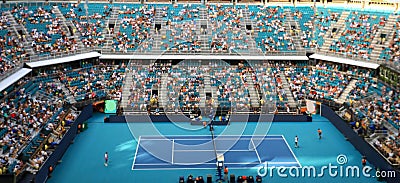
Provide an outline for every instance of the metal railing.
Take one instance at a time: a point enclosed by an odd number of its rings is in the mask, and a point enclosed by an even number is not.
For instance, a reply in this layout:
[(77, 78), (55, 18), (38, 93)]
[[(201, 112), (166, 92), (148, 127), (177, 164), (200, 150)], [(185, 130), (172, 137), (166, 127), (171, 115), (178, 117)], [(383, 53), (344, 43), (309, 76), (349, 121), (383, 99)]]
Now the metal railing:
[(366, 62), (378, 64), (387, 64), (387, 65), (396, 69), (400, 69), (400, 61), (384, 61), (369, 59), (361, 58), (363, 57), (353, 55), (340, 53), (328, 51), (324, 51), (316, 50), (314, 48), (315, 53), (327, 56), (338, 57), (336, 58), (353, 59), (351, 60)]
[(185, 51), (179, 50), (180, 51), (160, 50), (156, 50), (154, 49), (150, 51), (128, 50), (127, 52), (119, 51), (112, 51), (108, 49), (108, 50), (103, 49), (101, 54), (114, 55), (227, 55), (227, 56), (231, 55), (262, 56), (304, 56), (306, 55), (306, 51), (289, 51), (267, 52), (251, 52), (247, 50), (234, 49), (231, 52), (227, 51), (213, 52), (210, 50), (189, 51)]
[(93, 51), (97, 51), (99, 49), (93, 48), (87, 48), (83, 50), (78, 50), (71, 52), (52, 53), (49, 55), (36, 55), (30, 56), (28, 63), (29, 62), (33, 62), (47, 60), (60, 58), (70, 56), (72, 56), (80, 54), (88, 53)]
[[(15, 67), (10, 70), (5, 71), (3, 74), (0, 74), (0, 81), (10, 76), (16, 72), (20, 69), (22, 68), (23, 64), (22, 62), (17, 62), (19, 63), (14, 63), (16, 65), (13, 66)], [(14, 62), (10, 61), (8, 58), (2, 57), (1, 57), (2, 59), (7, 61), (8, 62), (12, 63)]]
[(340, 58), (351, 59), (358, 61), (361, 61), (375, 63), (379, 64), (380, 62), (376, 60), (367, 59), (362, 57), (350, 54), (345, 54), (337, 52), (325, 51), (318, 50), (314, 50), (315, 52), (315, 53), (323, 55), (336, 57)]

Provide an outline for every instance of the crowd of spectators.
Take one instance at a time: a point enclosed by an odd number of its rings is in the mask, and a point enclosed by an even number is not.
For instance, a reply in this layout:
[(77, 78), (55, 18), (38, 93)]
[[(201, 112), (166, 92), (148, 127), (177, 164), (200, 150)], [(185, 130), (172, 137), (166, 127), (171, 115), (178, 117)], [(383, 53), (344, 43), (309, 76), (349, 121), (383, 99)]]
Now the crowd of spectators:
[[(72, 70), (67, 66), (65, 72), (54, 72), (48, 76), (47, 72), (43, 73), (36, 79), (30, 80), (30, 79), (19, 81), (9, 93), (4, 93), (0, 101), (0, 174), (15, 174), (17, 175), (23, 171), (27, 171), (34, 173), (39, 170), (63, 137), (70, 125), (74, 122), (78, 115), (75, 111), (64, 109), (63, 105), (66, 98), (65, 87), (71, 92), (73, 96), (77, 93), (81, 95), (85, 95), (84, 99), (96, 98), (92, 94), (102, 90), (110, 99), (120, 100), (122, 95), (122, 83), (124, 79), (126, 70), (126, 66), (123, 62), (119, 65), (106, 65), (101, 63), (99, 66), (94, 67), (87, 63), (81, 63), (83, 69)], [(74, 82), (79, 83), (77, 86), (70, 86)]]
[(288, 100), (287, 94), (283, 86), (283, 82), (281, 77), (280, 76), (284, 73), (281, 73), (281, 68), (285, 68), (288, 66), (278, 64), (270, 63), (266, 63), (262, 64), (257, 64), (255, 65), (258, 81), (259, 84), (264, 94), (264, 102), (268, 102), (268, 104), (272, 104), (277, 106), (274, 110), (280, 110), (289, 111)]
[(11, 10), (11, 12), (18, 23), (25, 26), (33, 40), (30, 44), (32, 48), (37, 54), (42, 55), (73, 52), (77, 50), (78, 46), (76, 40), (72, 37), (70, 37), (68, 32), (63, 29), (62, 22), (60, 18), (55, 15), (54, 7), (44, 5), (42, 6), (24, 6), (21, 4), (14, 6)]
[(357, 11), (352, 11), (348, 17), (345, 22), (346, 26), (345, 31), (341, 33), (339, 40), (333, 41), (329, 49), (333, 52), (341, 53), (344, 55), (352, 57), (357, 57), (369, 60), (373, 49), (375, 49), (371, 43), (379, 29), (383, 28), (387, 20), (387, 14), (378, 15), (366, 13), (360, 13)]
[(166, 107), (170, 111), (176, 111), (179, 109), (182, 111), (196, 111), (199, 107), (201, 98), (200, 97), (200, 92), (204, 92), (204, 74), (207, 68), (193, 67), (184, 67), (180, 68), (173, 68), (168, 76), (172, 78), (167, 83), (167, 95), (168, 99)]
[[(366, 84), (361, 88), (357, 88), (357, 92), (366, 93), (364, 98), (360, 97), (351, 101), (350, 100), (350, 105), (357, 116), (358, 120), (353, 124), (356, 129), (365, 133), (368, 131), (382, 133), (388, 126), (392, 126), (396, 129), (399, 129), (400, 125), (400, 100), (399, 91), (393, 90), (374, 81), (364, 83)], [(387, 131), (388, 136), (373, 140), (374, 145), (392, 164), (400, 164), (400, 156), (399, 151), (400, 137), (398, 132)]]
[(171, 6), (162, 6), (161, 9), (161, 14), (164, 18), (164, 20), (166, 20), (169, 22), (177, 22), (193, 20), (199, 18), (199, 12), (201, 5), (191, 4), (173, 4), (171, 8)]
[[(258, 85), (255, 85), (256, 79), (255, 74), (251, 68), (240, 63), (236, 66), (222, 66), (216, 67), (210, 70), (211, 77), (211, 86), (216, 87), (216, 101), (223, 110), (232, 110), (233, 112), (244, 111), (253, 111), (255, 106), (252, 106), (253, 103), (258, 103), (259, 101), (258, 94), (256, 86), (258, 87)], [(251, 101), (252, 97), (249, 90), (256, 90), (255, 97), (257, 101)]]
[[(320, 48), (324, 42), (323, 37), (327, 32), (331, 24), (338, 21), (343, 10), (326, 8), (314, 9), (310, 7), (252, 6), (234, 6), (217, 4), (213, 5), (176, 4), (172, 5), (137, 5), (89, 3), (87, 10), (84, 3), (34, 3), (29, 5), (21, 4), (14, 4), (9, 9), (17, 23), (26, 28), (32, 40), (29, 44), (38, 56), (60, 53), (76, 52), (81, 44), (74, 37), (78, 31), (84, 47), (103, 47), (106, 42), (105, 38), (108, 33), (114, 37), (111, 46), (111, 51), (126, 53), (130, 51), (149, 52), (156, 43), (162, 50), (170, 50), (176, 52), (199, 52), (203, 50), (202, 45), (209, 44), (212, 53), (217, 53), (247, 52), (251, 43), (251, 35), (255, 35), (255, 42), (260, 52), (279, 52), (296, 50), (292, 37), (294, 31), (298, 32), (301, 37), (303, 47), (310, 48)], [(345, 21), (346, 26), (340, 35), (338, 40), (334, 40), (329, 47), (330, 51), (348, 56), (369, 59), (374, 48), (370, 43), (387, 22), (388, 14), (376, 12), (365, 12), (351, 11), (349, 16)], [(26, 38), (12, 33), (6, 28), (11, 24), (3, 12), (0, 18), (0, 48), (1, 56), (14, 60), (23, 60), (29, 56), (25, 50), (23, 42), (26, 42)], [(390, 40), (390, 47), (383, 50), (383, 59), (398, 62), (398, 37), (396, 32)], [(117, 7), (119, 23), (119, 31), (114, 33), (114, 27), (107, 26), (107, 22), (113, 11), (113, 7)], [(161, 42), (157, 43), (152, 34), (156, 17), (156, 8), (161, 16), (162, 22), (161, 30), (154, 30), (156, 34), (161, 34)], [(291, 12), (294, 17), (300, 24), (299, 30), (287, 30), (288, 25), (287, 20), (287, 12)], [(209, 21), (209, 28), (205, 29), (201, 27), (199, 19), (203, 9), (207, 11), (206, 14)], [(56, 12), (57, 7), (61, 11), (62, 15), (76, 26), (68, 27), (62, 17), (57, 17)], [(2, 61), (0, 73), (12, 68), (13, 64)], [(248, 30), (244, 26), (248, 17), (254, 23), (253, 30)], [(208, 38), (200, 39), (201, 34), (209, 36)], [(3, 8), (2, 11), (8, 10)]]
[(32, 152), (27, 150), (31, 146), (34, 150), (31, 139), (35, 139), (34, 137), (40, 136), (43, 128), (49, 126), (48, 122), (52, 118), (57, 115), (57, 111), (62, 110), (62, 103), (56, 100), (38, 100), (35, 94), (39, 86), (31, 81), (27, 80), (25, 81), (20, 81), (14, 91), (5, 96), (1, 101), (0, 108), (1, 108), (0, 113), (0, 155), (1, 161), (0, 166), (3, 174), (16, 173), (16, 174), (20, 173), (29, 158)]
[(196, 32), (198, 28), (195, 22), (196, 21), (190, 20), (192, 21), (182, 22), (168, 22), (167, 25), (166, 35), (162, 37), (162, 41), (163, 49), (166, 50), (170, 50), (176, 52), (182, 52), (180, 51), (186, 52), (190, 51), (191, 52), (197, 52), (201, 51), (201, 43), (199, 40), (199, 36)]
[(391, 163), (396, 164), (400, 164), (400, 136), (389, 136), (391, 137), (383, 138), (382, 138), (375, 140), (374, 145)]
[(304, 68), (290, 67), (284, 72), (287, 78), (295, 99), (299, 100), (307, 98), (317, 100), (325, 100), (336, 101), (342, 93), (346, 86), (351, 81), (351, 76), (341, 72), (335, 71), (336, 70), (329, 65), (323, 64), (318, 64), (314, 67), (310, 68)]
[(23, 168), (27, 168), (25, 170), (34, 174), (39, 170), (54, 150), (64, 136), (67, 131), (69, 127), (76, 119), (79, 114), (75, 111), (71, 110), (67, 112), (61, 112), (58, 117), (54, 123), (49, 123), (46, 127), (42, 132), (44, 138), (40, 146), (35, 154), (28, 160), (26, 164)]
[(62, 89), (62, 88), (61, 84), (57, 84), (52, 82), (40, 82), (39, 85), (39, 91), (43, 93), (46, 96), (54, 97), (58, 99), (65, 99), (66, 97), (66, 95)]
[(294, 16), (299, 22), (302, 33), (301, 38), (303, 47), (308, 48), (314, 48), (319, 49), (323, 44), (325, 40), (324, 39), (325, 34), (327, 34), (330, 26), (338, 21), (342, 10), (336, 9), (327, 9), (323, 8), (319, 9), (315, 9), (314, 7), (298, 7), (294, 12)]
[[(181, 74), (182, 69), (171, 69), (171, 70), (168, 74), (168, 78), (166, 82), (167, 86), (166, 87), (166, 93), (167, 101), (162, 101), (163, 107), (164, 107), (164, 111), (169, 112), (179, 112), (180, 106), (180, 104), (178, 100), (179, 98), (180, 91), (182, 86), (178, 85), (181, 83), (178, 83), (186, 80), (181, 77), (182, 73)], [(183, 105), (182, 110), (184, 107)]]
[(10, 73), (10, 71), (18, 67), (17, 63), (14, 62), (14, 61), (6, 59), (3, 59), (3, 57), (0, 57), (0, 77), (6, 75), (6, 73)]
[(102, 6), (102, 4), (99, 5), (95, 4), (89, 4), (88, 9), (88, 13), (86, 16), (86, 11), (83, 6), (83, 4), (74, 4), (62, 3), (59, 7), (61, 12), (64, 13), (64, 17), (68, 20), (72, 21), (76, 28), (72, 31), (79, 31), (81, 34), (81, 40), (85, 47), (100, 47), (104, 46), (105, 40), (105, 36), (102, 30), (107, 29), (106, 33), (112, 33), (112, 29), (109, 29), (106, 25), (107, 18), (109, 18), (112, 10), (112, 6), (106, 5)]
[[(196, 52), (201, 51), (201, 44), (199, 40), (198, 27), (198, 22), (200, 5), (185, 4), (183, 5), (179, 4), (175, 4), (171, 6), (163, 6), (161, 9), (161, 14), (166, 22), (166, 35), (162, 35), (162, 50), (170, 50), (176, 52)], [(200, 31), (200, 32), (204, 33), (204, 30)]]
[[(218, 65), (202, 66), (196, 66), (190, 65), (171, 68), (171, 65), (166, 64), (161, 66), (150, 66), (147, 72), (145, 67), (134, 66), (132, 70), (134, 78), (138, 78), (138, 82), (133, 83), (130, 88), (132, 94), (129, 100), (129, 104), (134, 110), (145, 111), (148, 107), (148, 105), (160, 107), (159, 100), (163, 100), (164, 111), (175, 112), (182, 110), (183, 112), (196, 111), (201, 104), (202, 97), (205, 97), (205, 75), (209, 76), (208, 80), (212, 91), (207, 91), (212, 93), (214, 100), (203, 101), (205, 106), (221, 107), (227, 111), (231, 109), (234, 111), (248, 110), (252, 110), (251, 99), (249, 92), (249, 79), (254, 81), (250, 83), (256, 83), (256, 74), (251, 71), (251, 69), (238, 66), (222, 66)], [(160, 88), (162, 92), (166, 92), (166, 98), (159, 98), (157, 94), (152, 94), (152, 88)], [(166, 90), (163, 89), (161, 77), (165, 76), (165, 85)], [(258, 87), (258, 84), (253, 84), (252, 87)], [(255, 102), (259, 102), (258, 97)], [(256, 88), (257, 92), (260, 89)]]
[[(224, 67), (211, 67), (197, 66), (172, 68), (172, 64), (144, 66), (133, 66), (132, 71), (135, 82), (130, 84), (131, 94), (128, 104), (135, 110), (144, 111), (154, 107), (159, 110), (159, 95), (151, 92), (161, 86), (163, 75), (170, 78), (167, 82), (167, 108), (175, 112), (179, 108), (184, 111), (196, 110), (200, 104), (201, 92), (204, 88), (205, 75), (210, 75), (211, 86), (215, 88), (215, 96), (220, 107), (235, 111), (250, 110), (252, 103), (250, 93), (252, 83), (255, 90), (264, 94), (261, 100), (277, 101), (276, 108), (288, 108), (288, 92), (283, 88), (282, 74), (286, 77), (295, 100), (310, 99), (336, 101), (353, 78), (357, 80), (356, 87), (350, 94), (350, 106), (355, 99), (363, 105), (352, 106), (357, 113), (362, 113), (361, 119), (353, 125), (360, 128), (382, 129), (382, 124), (386, 122), (398, 128), (400, 124), (400, 93), (369, 79), (368, 73), (363, 76), (355, 77), (327, 64), (320, 64), (310, 67), (292, 64), (266, 64), (254, 69), (241, 65)], [(78, 100), (92, 99), (108, 96), (119, 101), (122, 96), (122, 85), (127, 67), (123, 64), (117, 66), (111, 65), (91, 66), (77, 70), (56, 74), (62, 85), (55, 82), (37, 82), (27, 81), (19, 83), (19, 87), (10, 95), (3, 93), (8, 98), (0, 100), (0, 172), (18, 173), (26, 166), (31, 173), (37, 171), (51, 153), (50, 149), (61, 139), (66, 130), (65, 126), (74, 121), (76, 113), (65, 113), (62, 109), (62, 101), (67, 96), (63, 90), (64, 86)], [(11, 11), (18, 23), (26, 27), (33, 39), (31, 46), (38, 53), (53, 53), (75, 51), (78, 43), (62, 27), (61, 20), (55, 16), (54, 8), (16, 5)], [(230, 53), (234, 50), (247, 50), (249, 41), (243, 27), (243, 9), (219, 5), (208, 5), (207, 9), (211, 24), (212, 35), (210, 45), (212, 52), (226, 52)], [(130, 50), (149, 51), (152, 47), (153, 38), (151, 34), (155, 13), (155, 6), (123, 7), (119, 13), (122, 20), (120, 30), (115, 36), (112, 48), (115, 52), (126, 52)], [(332, 43), (330, 51), (359, 56), (368, 59), (373, 48), (370, 42), (381, 27), (385, 25), (387, 17), (352, 12), (346, 22), (346, 29), (338, 40)], [(293, 42), (284, 25), (286, 16), (281, 7), (257, 7), (258, 11), (250, 10), (250, 16), (256, 23), (258, 34), (258, 45), (263, 52), (270, 51), (295, 50)], [(163, 39), (163, 48), (175, 51), (201, 51), (201, 46), (197, 33), (197, 25), (193, 18), (198, 16), (198, 8), (184, 7), (178, 13), (164, 6), (162, 15), (167, 18), (167, 33)], [(112, 10), (110, 6), (103, 6), (102, 13), (94, 13), (86, 17), (78, 4), (62, 4), (63, 8), (69, 9), (64, 16), (72, 19), (77, 29), (82, 35), (83, 44), (88, 47), (96, 47), (104, 44), (105, 21)], [(0, 60), (0, 75), (15, 67), (16, 61), (27, 56), (20, 37), (16, 37), (7, 30), (8, 22), (7, 17), (3, 15), (0, 19), (0, 44), (1, 56), (12, 59)], [(312, 32), (306, 31), (302, 39), (304, 47), (318, 47), (320, 38), (326, 33), (330, 24), (338, 21), (339, 14), (332, 12), (321, 13), (309, 18), (317, 23), (305, 21), (303, 25), (309, 29), (316, 29), (317, 38), (310, 40)], [(399, 162), (399, 136), (375, 141), (375, 146), (393, 162)], [(28, 153), (28, 160), (17, 159), (26, 145), (35, 137), (39, 137), (47, 144), (40, 149), (31, 148), (39, 153)], [(398, 61), (399, 56), (398, 32), (395, 32), (390, 49), (394, 55), (393, 60)], [(36, 91), (41, 91), (56, 100), (50, 101), (36, 98)], [(294, 16), (301, 20), (305, 15), (300, 11), (295, 11)], [(371, 92), (376, 94), (372, 100), (364, 100)], [(53, 117), (61, 123), (48, 123)]]
[(283, 7), (262, 7), (259, 6), (255, 7), (251, 7), (250, 12), (250, 16), (255, 23), (256, 26), (255, 29), (257, 32), (258, 36), (256, 40), (258, 47), (261, 52), (269, 52), (288, 51), (295, 50), (292, 37), (288, 34), (285, 25), (286, 15), (283, 11)]
[(159, 87), (161, 82), (161, 74), (167, 72), (171, 65), (161, 65), (159, 66), (154, 64), (150, 66), (132, 66), (132, 75), (136, 80), (136, 82), (132, 83), (130, 87), (131, 92), (131, 96), (129, 96), (129, 105), (135, 110), (144, 111), (148, 110), (152, 107), (159, 108), (158, 97), (157, 93), (152, 95), (152, 89), (154, 84), (154, 87)]
[(208, 5), (207, 7), (209, 15), (212, 32), (212, 37), (210, 43), (211, 52), (225, 52), (231, 53), (235, 50), (242, 51), (247, 51), (249, 44), (249, 39), (246, 35), (246, 32), (243, 32), (243, 9), (240, 7), (236, 8), (229, 6), (223, 6), (218, 4), (216, 5)]
[(6, 61), (2, 60), (0, 62), (2, 62), (0, 65), (0, 74), (6, 71), (12, 67), (17, 63), (14, 62), (24, 61), (28, 55), (25, 50), (23, 46), (23, 41), (22, 37), (18, 36), (14, 36), (11, 31), (8, 30), (9, 26), (10, 28), (10, 23), (7, 17), (3, 12), (0, 18), (0, 50), (1, 56), (10, 60), (15, 63), (7, 63)]
[(122, 83), (125, 77), (125, 63), (120, 65), (103, 65), (99, 67), (92, 67), (88, 68), (61, 74), (59, 77), (60, 82), (66, 85), (70, 93), (74, 96), (77, 101), (88, 99), (103, 98), (109, 96), (116, 100), (120, 100), (122, 95)]
[[(163, 73), (166, 73), (167, 100), (165, 103), (164, 110), (173, 111), (180, 109), (186, 111), (192, 110), (200, 105), (202, 90), (204, 87), (204, 75), (210, 75), (210, 86), (216, 89), (211, 91), (215, 99), (213, 103), (225, 109), (235, 111), (252, 110), (254, 103), (261, 103), (262, 105), (269, 101), (273, 106), (275, 110), (291, 111), (288, 99), (288, 95), (293, 95), (295, 101), (306, 99), (337, 101), (345, 88), (349, 83), (351, 79), (356, 79), (351, 74), (340, 71), (337, 67), (327, 64), (318, 64), (314, 67), (308, 67), (302, 64), (297, 65), (292, 63), (287, 64), (265, 63), (260, 65), (256, 65), (254, 70), (241, 64), (234, 66), (212, 66), (207, 67), (203, 66), (191, 66), (175, 68), (170, 69), (170, 66), (163, 66), (163, 69), (152, 65), (147, 72), (145, 67), (135, 66), (132, 70), (134, 77), (140, 79), (131, 85), (132, 94), (129, 100), (129, 105), (136, 110), (143, 111), (147, 109), (148, 105), (160, 100), (158, 94), (151, 94), (154, 88), (163, 88), (161, 78)], [(259, 97), (250, 95), (250, 90), (264, 94)], [(287, 79), (290, 90), (285, 90), (283, 79)], [(157, 102), (157, 109), (159, 105)]]
[[(161, 48), (165, 50), (186, 51), (196, 52), (201, 50), (201, 44), (195, 31), (202, 6), (190, 4), (186, 5), (179, 4), (171, 5), (142, 5), (108, 4), (92, 3), (88, 4), (88, 17), (83, 3), (60, 3), (56, 4), (46, 3), (36, 3), (29, 6), (18, 4), (14, 5), (10, 10), (17, 22), (25, 27), (33, 39), (31, 44), (34, 51), (41, 55), (61, 52), (65, 53), (74, 51), (78, 49), (77, 40), (71, 37), (76, 31), (80, 31), (80, 38), (85, 47), (102, 47), (105, 43), (105, 34), (109, 33), (115, 36), (112, 45), (112, 50), (116, 52), (141, 51), (151, 51), (154, 39), (150, 32), (153, 28), (156, 7), (158, 7), (163, 20), (168, 28), (166, 35), (162, 35), (164, 39), (161, 44)], [(319, 9), (314, 13), (314, 9), (308, 7), (304, 8), (252, 6), (229, 6), (217, 4), (204, 6), (208, 13), (212, 33), (208, 41), (212, 52), (229, 52), (233, 50), (240, 51), (247, 50), (249, 46), (249, 32), (257, 31), (256, 44), (261, 52), (287, 51), (296, 50), (291, 35), (292, 31), (285, 28), (287, 14), (283, 9), (289, 9), (299, 23), (302, 31), (302, 45), (307, 48), (319, 48), (324, 42), (322, 38), (332, 23), (337, 21), (342, 10), (323, 8)], [(346, 27), (339, 40), (334, 40), (330, 48), (331, 52), (342, 53), (349, 56), (358, 56), (369, 60), (373, 46), (369, 43), (374, 37), (376, 32), (386, 24), (387, 14), (352, 11), (345, 23)], [(5, 43), (11, 47), (2, 50), (5, 54), (13, 59), (27, 56), (20, 41), (14, 38), (10, 43)], [(114, 28), (106, 26), (107, 21), (114, 7), (120, 6), (118, 18), (122, 20), (120, 30), (114, 34)], [(76, 26), (70, 29), (62, 24), (62, 18), (56, 16), (53, 5), (57, 5), (66, 19)], [(249, 11), (249, 16), (255, 24), (255, 28), (251, 31), (244, 28), (244, 11)], [(397, 44), (392, 44), (392, 54), (396, 54)], [(1, 19), (3, 26), (7, 25), (6, 16)], [(397, 38), (393, 38), (395, 43)]]
[(141, 7), (131, 7), (123, 6), (123, 9), (120, 10), (120, 14), (119, 18), (122, 18), (120, 29), (120, 31), (114, 35), (114, 42), (112, 48), (114, 52), (118, 51), (120, 52), (137, 51), (142, 52), (151, 51), (153, 44), (153, 37), (151, 34), (151, 30), (153, 25), (155, 12), (155, 7), (146, 5)]
[(13, 34), (6, 28), (10, 27), (10, 23), (6, 15), (2, 12), (2, 14), (0, 17), (0, 77), (19, 67), (22, 61), (26, 59), (28, 55), (25, 51), (23, 45), (22, 37), (13, 36)]

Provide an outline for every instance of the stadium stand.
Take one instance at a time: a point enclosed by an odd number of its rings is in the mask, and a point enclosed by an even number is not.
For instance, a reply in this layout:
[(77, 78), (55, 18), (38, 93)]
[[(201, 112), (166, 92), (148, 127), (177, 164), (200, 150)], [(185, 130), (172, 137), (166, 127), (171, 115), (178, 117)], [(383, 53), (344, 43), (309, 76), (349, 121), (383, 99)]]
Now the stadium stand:
[(105, 42), (105, 34), (110, 33), (106, 26), (106, 22), (110, 17), (111, 14), (110, 11), (112, 7), (106, 4), (88, 4), (88, 15), (84, 10), (84, 4), (70, 4), (64, 3), (60, 5), (59, 4), (58, 8), (67, 20), (72, 21), (76, 28), (71, 31), (77, 33), (85, 47), (100, 47), (104, 46)]
[(140, 47), (140, 52), (151, 51), (152, 47), (151, 28), (153, 26), (154, 12), (155, 12), (154, 7), (150, 7), (146, 6), (141, 7), (137, 5), (130, 6), (128, 5), (123, 5), (118, 18), (122, 19), (119, 31), (114, 37), (113, 51), (118, 51), (122, 52), (135, 51)]
[(288, 31), (285, 26), (286, 15), (282, 7), (262, 7), (258, 6), (256, 7), (252, 6), (250, 10), (251, 16), (256, 23), (256, 29), (254, 29), (258, 32), (258, 36), (255, 41), (258, 43), (259, 47), (263, 52), (267, 51), (278, 52), (283, 50), (287, 51), (288, 50), (295, 50), (292, 39), (287, 32)]
[(68, 33), (63, 29), (63, 25), (61, 25), (61, 20), (56, 16), (54, 7), (47, 5), (36, 4), (34, 5), (25, 6), (21, 4), (17, 4), (11, 11), (14, 17), (17, 22), (25, 27), (29, 33), (33, 40), (31, 44), (32, 47), (35, 52), (40, 55), (47, 55), (51, 53), (75, 51), (77, 48), (76, 40), (68, 37)]

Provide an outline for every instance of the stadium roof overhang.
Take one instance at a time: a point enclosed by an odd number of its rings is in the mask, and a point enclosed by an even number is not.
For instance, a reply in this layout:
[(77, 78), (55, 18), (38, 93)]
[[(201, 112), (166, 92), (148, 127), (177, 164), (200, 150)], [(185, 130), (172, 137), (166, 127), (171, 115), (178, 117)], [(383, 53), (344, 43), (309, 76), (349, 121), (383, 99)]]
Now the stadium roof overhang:
[(0, 81), (0, 92), (2, 91), (11, 85), (19, 80), (32, 71), (32, 69), (26, 68), (21, 68), (21, 69), (11, 75), (3, 80)]
[(88, 52), (90, 53), (77, 54), (77, 55), (62, 57), (63, 58), (58, 58), (46, 60), (34, 62), (27, 63), (27, 65), (31, 68), (41, 67), (45, 66), (58, 64), (70, 62), (79, 60), (93, 58), (100, 57), (101, 55), (100, 53), (96, 52)]
[(310, 56), (310, 58), (315, 59), (323, 60), (332, 62), (345, 64), (357, 66), (366, 68), (377, 69), (380, 65), (378, 64), (364, 61), (360, 61), (349, 59), (337, 57), (330, 56), (319, 54), (314, 54)]
[(165, 60), (178, 60), (191, 59), (212, 60), (304, 60), (309, 60), (307, 56), (254, 56), (232, 55), (166, 55), (168, 54), (162, 55), (107, 55), (103, 54), (100, 58), (101, 59), (128, 59), (149, 60), (156, 60), (160, 59)]

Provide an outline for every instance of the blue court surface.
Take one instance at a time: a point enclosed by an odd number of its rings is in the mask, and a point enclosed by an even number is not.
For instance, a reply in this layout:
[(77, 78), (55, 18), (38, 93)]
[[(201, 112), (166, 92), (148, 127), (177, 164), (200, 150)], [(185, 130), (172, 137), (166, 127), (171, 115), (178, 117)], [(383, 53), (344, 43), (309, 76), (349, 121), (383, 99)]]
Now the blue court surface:
[(211, 136), (201, 136), (141, 136), (138, 142), (136, 153), (133, 161), (132, 170), (174, 169), (215, 169), (216, 165), (216, 154), (224, 154), (224, 164), (231, 168), (249, 168), (254, 167), (266, 162), (271, 166), (300, 167), (300, 163), (297, 159), (287, 143), (286, 139), (281, 135), (255, 136), (219, 136), (215, 137), (215, 149)]
[[(95, 113), (93, 117), (88, 120), (88, 128), (77, 136), (64, 155), (61, 164), (57, 165), (52, 177), (46, 182), (51, 183), (69, 183), (73, 182), (84, 183), (100, 183), (121, 182), (146, 183), (161, 180), (165, 183), (177, 183), (179, 176), (188, 176), (189, 174), (200, 176), (214, 175), (216, 171), (216, 166), (195, 164), (189, 165), (180, 165), (184, 163), (201, 163), (198, 159), (206, 157), (211, 158), (210, 163), (215, 162), (215, 153), (209, 153), (213, 156), (194, 151), (214, 151), (213, 147), (208, 143), (211, 139), (209, 130), (205, 128), (194, 130), (189, 130), (168, 122), (150, 123), (130, 123), (130, 128), (140, 129), (141, 134), (134, 138), (127, 123), (103, 123), (105, 114)], [(296, 162), (296, 157), (302, 166), (315, 166), (320, 169), (330, 163), (337, 165), (337, 156), (343, 154), (347, 156), (349, 165), (357, 166), (362, 169), (361, 160), (362, 156), (342, 134), (326, 119), (320, 116), (313, 116), (313, 122), (308, 123), (300, 122), (285, 122), (273, 123), (266, 139), (262, 141), (257, 141), (257, 137), (252, 138), (256, 149), (251, 149), (251, 135), (263, 135), (254, 132), (259, 127), (259, 123), (249, 122), (244, 130), (236, 130), (241, 128), (242, 123), (232, 123), (228, 126), (215, 126), (214, 132), (216, 136), (216, 149), (224, 151), (224, 147), (219, 139), (233, 141), (227, 137), (220, 134), (231, 135), (235, 138), (240, 137), (239, 141), (231, 148), (233, 153), (240, 149), (239, 156), (225, 153), (225, 160), (231, 174), (257, 176), (257, 170), (260, 166), (246, 163), (259, 162), (257, 152), (261, 161), (276, 162)], [(341, 183), (377, 183), (377, 178), (357, 177), (334, 177), (326, 176), (313, 178), (305, 177), (281, 177), (276, 175), (263, 177), (263, 183)], [(109, 166), (104, 166), (104, 152), (109, 152)], [(324, 135), (320, 141), (316, 132), (319, 128), (323, 129)], [(161, 146), (157, 151), (145, 151), (145, 148), (154, 147), (154, 145)], [(159, 134), (166, 136), (169, 141), (179, 141), (172, 147), (172, 142), (165, 142)], [(296, 135), (299, 136), (299, 148), (295, 148), (294, 139)], [(150, 130), (154, 124), (160, 133), (154, 133)], [(167, 160), (160, 160), (152, 156), (159, 154)], [(199, 144), (206, 141), (206, 145), (193, 146), (193, 144)], [(190, 122), (178, 124), (191, 126)], [(187, 157), (181, 157), (180, 150)], [(294, 151), (295, 157), (291, 154), (290, 149)], [(172, 154), (175, 160), (172, 167)], [(161, 139), (161, 143), (153, 139)], [(290, 146), (286, 146), (285, 138)], [(231, 129), (229, 133), (224, 132)], [(269, 145), (274, 143), (278, 145)]]

